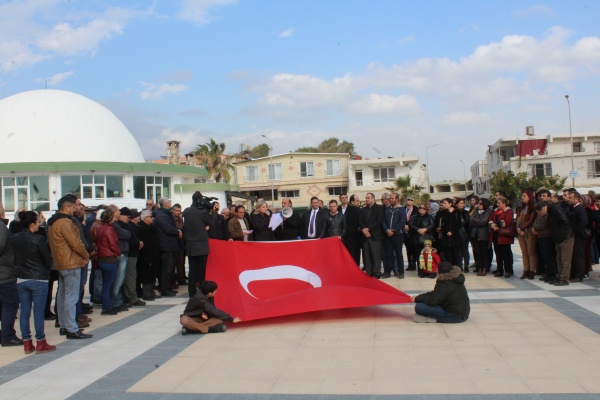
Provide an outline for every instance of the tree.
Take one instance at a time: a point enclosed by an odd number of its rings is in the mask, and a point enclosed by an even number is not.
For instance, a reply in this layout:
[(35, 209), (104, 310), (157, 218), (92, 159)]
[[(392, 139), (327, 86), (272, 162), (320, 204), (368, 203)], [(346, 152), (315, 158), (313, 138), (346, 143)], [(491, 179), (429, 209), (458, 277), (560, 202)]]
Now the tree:
[(260, 158), (265, 157), (269, 155), (270, 148), (268, 144), (264, 143), (262, 143), (252, 148), (250, 155), (250, 157), (255, 158)]
[(428, 193), (422, 193), (423, 187), (416, 185), (411, 186), (411, 181), (410, 176), (407, 175), (396, 178), (393, 182), (393, 186), (384, 188), (387, 190), (398, 193), (401, 199), (405, 199), (408, 197), (412, 197), (417, 203), (421, 204), (428, 201), (430, 197)]
[(520, 172), (516, 174), (512, 171), (495, 171), (492, 175), (488, 182), (490, 186), (490, 192), (494, 193), (498, 191), (503, 191), (511, 202), (519, 199), (523, 190), (529, 188), (535, 191), (544, 188), (556, 192), (561, 191), (567, 178), (561, 178), (559, 175), (538, 177), (536, 176), (529, 177), (526, 172)]
[(296, 152), (323, 153), (346, 153), (352, 156), (356, 154), (354, 150), (354, 144), (350, 142), (344, 141), (340, 142), (338, 138), (329, 138), (324, 140), (316, 147), (302, 147), (297, 149)]
[(217, 182), (222, 180), (228, 182), (231, 178), (231, 173), (234, 167), (230, 164), (229, 157), (225, 153), (226, 145), (223, 143), (217, 143), (214, 139), (210, 138), (210, 142), (197, 146), (195, 153), (198, 160), (201, 164), (203, 164), (209, 175), (211, 177)]

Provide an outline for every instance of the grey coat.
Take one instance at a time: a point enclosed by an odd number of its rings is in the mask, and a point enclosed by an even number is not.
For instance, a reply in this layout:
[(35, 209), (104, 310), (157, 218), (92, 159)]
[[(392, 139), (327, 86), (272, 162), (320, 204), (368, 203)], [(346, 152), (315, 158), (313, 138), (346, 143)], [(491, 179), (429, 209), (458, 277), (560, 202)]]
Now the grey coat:
[(487, 208), (483, 213), (479, 214), (477, 209), (470, 217), (471, 237), (472, 238), (479, 241), (489, 241), (489, 237), (490, 233), (488, 224), (492, 210)]

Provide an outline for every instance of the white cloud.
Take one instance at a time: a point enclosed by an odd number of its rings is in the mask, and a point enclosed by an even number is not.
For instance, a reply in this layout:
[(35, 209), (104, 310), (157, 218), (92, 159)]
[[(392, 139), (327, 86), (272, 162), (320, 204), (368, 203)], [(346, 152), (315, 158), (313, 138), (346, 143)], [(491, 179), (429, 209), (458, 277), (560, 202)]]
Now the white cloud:
[(55, 86), (69, 77), (74, 75), (74, 71), (66, 71), (68, 72), (58, 73), (48, 78), (42, 79), (38, 79), (35, 81), (40, 82), (44, 82), (49, 86)]
[(146, 88), (140, 94), (140, 98), (143, 100), (159, 100), (163, 98), (166, 94), (177, 93), (184, 91), (188, 88), (182, 84), (169, 84), (165, 83), (160, 85), (158, 85), (151, 83), (141, 82), (141, 85)]
[(237, 4), (237, 0), (183, 0), (181, 3), (181, 10), (177, 15), (180, 19), (194, 22), (200, 24), (206, 24), (212, 21), (210, 14), (211, 9), (222, 6)]
[(280, 33), (279, 36), (281, 38), (285, 38), (292, 37), (295, 32), (295, 29), (293, 28), (288, 28)]
[(445, 115), (444, 114), (443, 120), (444, 125), (472, 125), (486, 123), (490, 121), (490, 115), (486, 113), (480, 113), (467, 111), (465, 112), (457, 112)]
[(353, 113), (369, 115), (386, 114), (413, 114), (420, 111), (420, 107), (415, 97), (414, 96), (404, 95), (397, 96), (383, 95), (373, 93), (371, 94), (365, 95), (359, 100), (351, 104), (348, 110)]
[(410, 35), (401, 38), (396, 42), (400, 45), (403, 45), (410, 42), (414, 41), (414, 37), (411, 33)]
[(535, 4), (530, 7), (513, 11), (513, 14), (519, 17), (540, 16), (554, 16), (555, 14), (554, 10), (547, 6), (539, 4)]

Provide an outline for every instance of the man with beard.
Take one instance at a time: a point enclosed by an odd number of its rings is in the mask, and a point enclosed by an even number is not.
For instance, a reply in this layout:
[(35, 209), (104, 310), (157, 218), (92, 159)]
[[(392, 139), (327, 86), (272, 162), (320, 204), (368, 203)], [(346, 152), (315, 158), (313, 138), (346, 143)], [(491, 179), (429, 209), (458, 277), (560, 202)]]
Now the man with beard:
[(375, 202), (375, 198), (373, 193), (367, 193), (366, 198), (366, 207), (362, 209), (359, 215), (359, 226), (363, 235), (363, 258), (365, 270), (367, 274), (378, 279), (380, 278), (381, 264), (381, 254), (383, 234), (382, 228), (383, 216), (382, 207)]
[(350, 202), (347, 194), (340, 195), (341, 207), (340, 206), (341, 211), (344, 216), (346, 225), (346, 230), (342, 238), (344, 244), (350, 254), (354, 260), (357, 266), (360, 266), (360, 258), (362, 234), (359, 228), (359, 207), (360, 201), (357, 195), (350, 196)]
[(282, 199), (282, 208), (289, 207), (292, 209), (292, 214), (288, 217), (283, 217), (283, 222), (277, 227), (275, 231), (275, 235), (276, 239), (281, 241), (288, 240), (297, 240), (300, 235), (300, 228), (301, 222), (300, 217), (297, 212), (293, 210), (292, 200), (286, 197)]

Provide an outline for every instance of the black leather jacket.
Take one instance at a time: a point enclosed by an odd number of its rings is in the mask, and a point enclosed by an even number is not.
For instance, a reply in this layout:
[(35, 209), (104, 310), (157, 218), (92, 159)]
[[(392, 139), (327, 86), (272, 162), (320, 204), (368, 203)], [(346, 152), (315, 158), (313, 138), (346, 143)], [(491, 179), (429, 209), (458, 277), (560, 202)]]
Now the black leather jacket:
[(423, 228), (427, 229), (427, 234), (433, 235), (435, 226), (435, 222), (433, 217), (428, 214), (422, 215), (419, 213), (413, 213), (410, 220), (408, 223), (410, 230), (415, 233), (410, 236), (410, 242), (413, 246), (419, 244), (419, 236), (420, 236), (417, 232), (418, 230)]
[(17, 278), (24, 279), (48, 280), (50, 271), (52, 267), (52, 260), (48, 246), (43, 236), (26, 231), (13, 235), (12, 240), (13, 247), (17, 269)]

